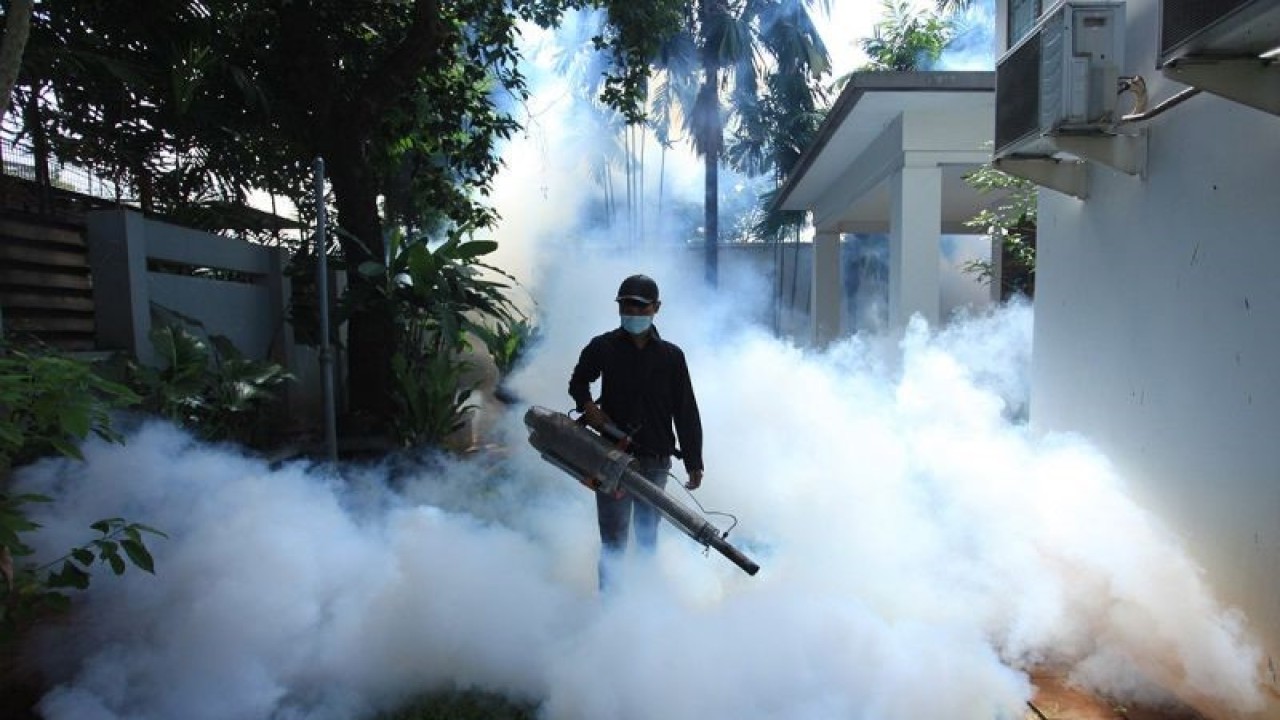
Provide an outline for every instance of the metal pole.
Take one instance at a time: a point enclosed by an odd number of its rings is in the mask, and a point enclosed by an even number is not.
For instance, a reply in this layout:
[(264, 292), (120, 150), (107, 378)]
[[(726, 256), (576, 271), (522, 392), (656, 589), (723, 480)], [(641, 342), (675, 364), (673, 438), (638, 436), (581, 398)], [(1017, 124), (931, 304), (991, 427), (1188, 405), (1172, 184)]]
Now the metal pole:
[(318, 156), (313, 163), (316, 216), (317, 281), (319, 306), (320, 343), (319, 354), (322, 378), (326, 449), (330, 463), (337, 463), (336, 421), (333, 364), (333, 356), (330, 340), (329, 301), (327, 266), (326, 211), (324, 180), (324, 160)]

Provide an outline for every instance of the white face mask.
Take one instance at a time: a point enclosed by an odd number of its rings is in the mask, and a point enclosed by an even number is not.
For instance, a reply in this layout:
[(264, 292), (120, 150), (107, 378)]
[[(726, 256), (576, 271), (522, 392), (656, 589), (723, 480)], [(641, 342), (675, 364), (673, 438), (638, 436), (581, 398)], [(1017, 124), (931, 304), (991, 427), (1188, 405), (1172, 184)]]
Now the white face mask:
[(652, 324), (652, 316), (648, 315), (624, 315), (619, 316), (621, 317), (621, 327), (629, 333), (633, 335), (641, 335), (648, 331)]

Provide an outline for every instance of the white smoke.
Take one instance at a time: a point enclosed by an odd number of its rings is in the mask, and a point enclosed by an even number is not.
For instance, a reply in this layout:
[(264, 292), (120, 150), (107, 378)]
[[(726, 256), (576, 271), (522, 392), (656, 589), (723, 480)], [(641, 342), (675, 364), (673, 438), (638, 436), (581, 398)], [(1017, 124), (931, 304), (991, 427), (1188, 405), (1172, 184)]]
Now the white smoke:
[(944, 49), (938, 64), (937, 70), (960, 71), (993, 70), (995, 64), (996, 42), (995, 36), (996, 18), (995, 0), (979, 0), (954, 16), (956, 34)]
[[(1050, 667), (1098, 690), (1146, 700), (1171, 691), (1242, 710), (1256, 706), (1255, 649), (1244, 640), (1240, 617), (1221, 609), (1175, 540), (1131, 501), (1106, 460), (1077, 437), (1034, 438), (1005, 416), (1024, 397), (1031, 310), (1015, 306), (935, 334), (915, 324), (901, 344), (851, 340), (820, 355), (783, 344), (749, 327), (729, 329), (734, 307), (664, 282), (663, 330), (688, 351), (707, 430), (705, 507), (736, 512), (741, 524), (729, 537), (764, 567), (753, 579), (668, 527), (654, 564), (634, 563), (622, 590), (607, 598), (595, 596), (595, 517), (587, 493), (523, 445), (514, 408), (503, 456), (343, 469), (342, 478), (301, 464), (275, 468), (154, 423), (130, 434), (127, 446), (88, 443), (85, 463), (47, 462), (21, 472), (20, 488), (58, 498), (41, 516), (37, 545), (47, 558), (81, 541), (88, 522), (116, 514), (149, 523), (171, 536), (151, 541), (158, 573), (98, 574), (69, 623), (40, 635), (41, 666), (57, 684), (41, 705), (48, 718), (356, 718), (430, 689), (476, 686), (541, 704), (546, 718), (790, 718), (955, 716), (1015, 717), (1030, 694), (1029, 670)], [(577, 343), (612, 321), (607, 300), (620, 269), (601, 262), (580, 292), (606, 311), (553, 333), (515, 383), (528, 400), (564, 407), (563, 388)], [(559, 308), (577, 293), (563, 292), (543, 304), (551, 319), (578, 317)]]
[[(32, 539), (43, 559), (84, 541), (89, 522), (117, 515), (158, 527), (170, 537), (150, 540), (157, 574), (98, 572), (68, 621), (40, 632), (30, 659), (53, 684), (40, 709), (49, 720), (358, 719), (435, 689), (478, 688), (538, 704), (548, 720), (590, 719), (1021, 717), (1034, 669), (1064, 674), (1086, 687), (1136, 700), (1177, 696), (1240, 712), (1258, 707), (1255, 649), (1238, 614), (1220, 606), (1175, 538), (1131, 501), (1110, 464), (1081, 437), (1033, 437), (1024, 424), (1032, 327), (1031, 308), (1016, 304), (936, 330), (914, 323), (902, 338), (858, 336), (819, 353), (776, 340), (750, 322), (770, 296), (769, 278), (730, 273), (718, 293), (702, 286), (698, 261), (655, 244), (643, 253), (580, 252), (557, 231), (580, 210), (585, 191), (564, 126), (547, 118), (507, 155), (510, 170), (494, 193), (507, 223), (497, 235), (511, 254), (497, 264), (517, 274), (536, 301), (543, 338), (510, 383), (523, 402), (495, 420), (492, 451), (463, 459), (431, 457), (328, 470), (300, 463), (276, 468), (229, 448), (203, 444), (162, 423), (132, 430), (124, 447), (90, 441), (84, 462), (48, 461), (19, 472), (18, 488), (56, 498), (36, 518), (44, 527)], [(592, 497), (525, 444), (520, 418), (527, 403), (567, 409), (567, 378), (582, 345), (618, 322), (612, 299), (619, 280), (635, 271), (657, 277), (662, 289), (661, 332), (687, 351), (706, 431), (704, 507), (734, 512), (740, 522), (729, 538), (763, 566), (752, 578), (667, 526), (653, 562), (632, 561), (617, 593), (595, 593), (597, 538)]]

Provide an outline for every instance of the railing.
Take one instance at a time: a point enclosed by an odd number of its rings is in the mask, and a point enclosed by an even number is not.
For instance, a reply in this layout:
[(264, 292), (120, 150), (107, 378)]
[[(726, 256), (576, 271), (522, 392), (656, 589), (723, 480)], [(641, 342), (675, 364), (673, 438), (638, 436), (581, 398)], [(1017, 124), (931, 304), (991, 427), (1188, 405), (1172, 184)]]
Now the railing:
[[(129, 188), (101, 177), (90, 170), (76, 165), (65, 163), (50, 155), (46, 168), (49, 188), (67, 191), (124, 204), (135, 204), (131, 199), (132, 194)], [(19, 135), (15, 128), (7, 127), (0, 131), (0, 169), (4, 175), (36, 183), (40, 182), (41, 174), (37, 172), (38, 160), (32, 144), (29, 140)]]

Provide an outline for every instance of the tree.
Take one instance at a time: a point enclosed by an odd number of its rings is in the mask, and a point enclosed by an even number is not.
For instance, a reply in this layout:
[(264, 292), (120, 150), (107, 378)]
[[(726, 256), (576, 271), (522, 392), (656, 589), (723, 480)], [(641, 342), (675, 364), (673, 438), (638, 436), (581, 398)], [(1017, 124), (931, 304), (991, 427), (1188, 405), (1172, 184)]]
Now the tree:
[[(821, 119), (815, 108), (821, 91), (818, 79), (830, 70), (830, 58), (810, 14), (815, 0), (698, 0), (686, 9), (685, 31), (671, 38), (654, 61), (659, 73), (655, 107), (660, 139), (669, 135), (669, 127), (678, 110), (696, 154), (704, 160), (704, 198), (705, 274), (711, 285), (717, 283), (719, 226), (719, 170), (722, 159), (738, 170), (749, 173), (787, 171), (799, 156)], [(731, 142), (724, 142), (727, 128)]]
[[(439, 237), (462, 237), (494, 222), (496, 213), (481, 202), (499, 166), (495, 144), (516, 130), (516, 122), (503, 108), (504, 98), (526, 94), (516, 45), (520, 20), (552, 25), (569, 9), (599, 7), (606, 11), (610, 26), (595, 41), (615, 58), (602, 92), (606, 100), (635, 117), (645, 90), (646, 62), (678, 17), (676, 0), (404, 0), (399, 2), (332, 0), (64, 0), (38, 3), (33, 31), (39, 62), (28, 62), (23, 82), (37, 103), (46, 84), (53, 92), (37, 121), (51, 133), (58, 155), (128, 181), (145, 207), (171, 211), (209, 197), (240, 198), (252, 187), (303, 198), (312, 157), (326, 158), (344, 259), (350, 268), (385, 260), (384, 233), (388, 222), (429, 230)], [(384, 420), (391, 411), (390, 364), (397, 336), (390, 317), (371, 308), (358, 309), (350, 319), (350, 391), (353, 408)], [(350, 274), (353, 285), (368, 282), (358, 273)]]
[[(1004, 191), (1004, 198), (965, 223), (999, 241), (1000, 251), (999, 266), (1000, 296), (1003, 301), (1016, 294), (1034, 297), (1037, 224), (1037, 188), (1032, 182), (1000, 171), (989, 163), (964, 177), (967, 183), (981, 193)], [(996, 261), (969, 261), (964, 269), (988, 284), (996, 279)]]
[[(863, 39), (859, 42), (871, 61), (863, 70), (911, 71), (931, 69), (941, 56), (943, 50), (953, 36), (954, 28), (951, 21), (934, 12), (914, 9), (909, 0), (884, 0), (882, 6), (883, 17), (874, 27), (872, 37)], [(949, 6), (948, 0), (939, 0), (939, 7)]]

